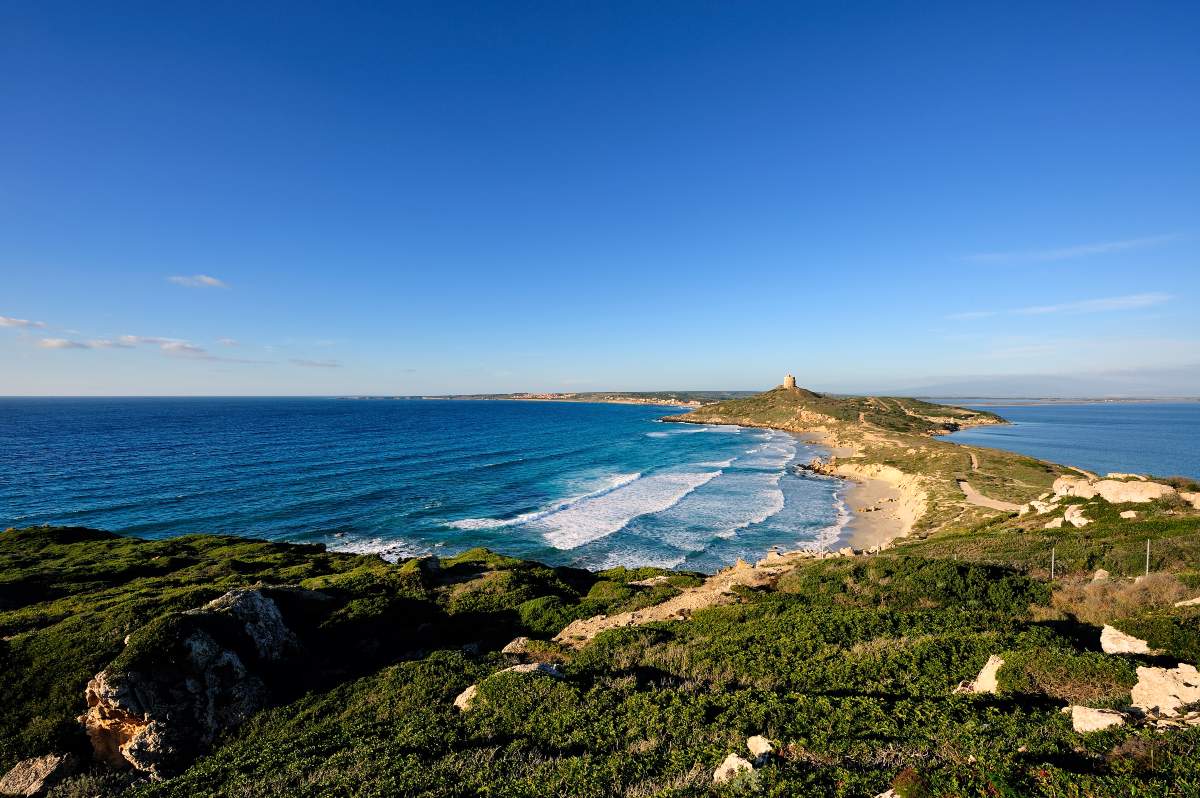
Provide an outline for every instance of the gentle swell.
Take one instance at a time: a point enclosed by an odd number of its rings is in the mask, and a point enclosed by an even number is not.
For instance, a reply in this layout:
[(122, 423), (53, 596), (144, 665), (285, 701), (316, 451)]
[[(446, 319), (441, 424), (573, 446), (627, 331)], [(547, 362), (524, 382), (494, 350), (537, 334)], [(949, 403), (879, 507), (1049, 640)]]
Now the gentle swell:
[(549, 507), (536, 511), (519, 515), (508, 519), (484, 518), (471, 518), (445, 522), (446, 526), (463, 530), (474, 530), (500, 528), (526, 524), (564, 510), (578, 502), (602, 496), (633, 482), (642, 476), (639, 472), (630, 474), (617, 474), (610, 478), (608, 485), (595, 491), (562, 500)]

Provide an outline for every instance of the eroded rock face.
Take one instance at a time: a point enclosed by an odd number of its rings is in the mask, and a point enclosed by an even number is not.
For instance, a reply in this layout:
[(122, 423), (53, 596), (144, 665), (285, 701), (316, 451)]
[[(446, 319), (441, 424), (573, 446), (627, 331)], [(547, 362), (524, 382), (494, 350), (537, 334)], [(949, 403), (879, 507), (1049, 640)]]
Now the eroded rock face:
[(132, 635), (128, 651), (89, 681), (85, 694), (88, 710), (81, 718), (97, 759), (116, 767), (133, 767), (159, 777), (185, 766), (224, 729), (239, 725), (267, 703), (268, 693), (261, 671), (298, 653), (299, 645), (272, 599), (257, 590), (232, 591), (201, 608), (158, 619)]
[(42, 795), (76, 770), (78, 761), (70, 755), (49, 754), (19, 762), (0, 779), (0, 795), (9, 796), (35, 796)]
[(1173, 669), (1154, 667), (1137, 667), (1138, 682), (1131, 691), (1132, 706), (1146, 713), (1155, 713), (1168, 716), (1179, 715), (1182, 707), (1200, 701), (1200, 674), (1193, 665), (1181, 664)]

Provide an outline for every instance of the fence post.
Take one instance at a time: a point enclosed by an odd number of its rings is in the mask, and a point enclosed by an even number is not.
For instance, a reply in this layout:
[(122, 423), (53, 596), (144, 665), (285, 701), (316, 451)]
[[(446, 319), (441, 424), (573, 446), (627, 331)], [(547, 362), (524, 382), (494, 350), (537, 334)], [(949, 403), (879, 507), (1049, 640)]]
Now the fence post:
[(1150, 569), (1150, 554), (1151, 546), (1150, 539), (1147, 539), (1146, 543), (1145, 564), (1145, 575), (1148, 576)]
[(1056, 556), (1056, 547), (1052, 547), (1051, 559), (1050, 574), (1050, 579), (1054, 580), (1055, 576)]

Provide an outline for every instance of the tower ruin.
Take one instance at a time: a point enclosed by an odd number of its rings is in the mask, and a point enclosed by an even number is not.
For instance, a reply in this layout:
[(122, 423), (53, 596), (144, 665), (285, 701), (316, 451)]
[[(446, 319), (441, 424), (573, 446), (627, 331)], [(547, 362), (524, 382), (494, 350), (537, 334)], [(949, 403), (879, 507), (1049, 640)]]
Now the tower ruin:
[(796, 378), (791, 374), (787, 374), (784, 379), (783, 386), (786, 389), (797, 389)]

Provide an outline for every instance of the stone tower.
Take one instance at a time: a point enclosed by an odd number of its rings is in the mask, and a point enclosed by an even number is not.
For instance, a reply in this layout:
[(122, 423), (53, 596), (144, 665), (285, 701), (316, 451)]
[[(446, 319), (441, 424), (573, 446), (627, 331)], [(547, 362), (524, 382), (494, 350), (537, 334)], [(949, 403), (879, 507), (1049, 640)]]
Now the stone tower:
[(784, 379), (783, 386), (786, 389), (796, 389), (796, 379), (792, 374), (787, 374)]

